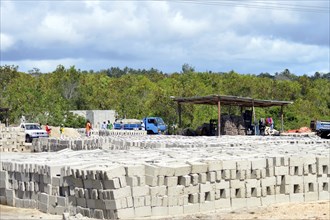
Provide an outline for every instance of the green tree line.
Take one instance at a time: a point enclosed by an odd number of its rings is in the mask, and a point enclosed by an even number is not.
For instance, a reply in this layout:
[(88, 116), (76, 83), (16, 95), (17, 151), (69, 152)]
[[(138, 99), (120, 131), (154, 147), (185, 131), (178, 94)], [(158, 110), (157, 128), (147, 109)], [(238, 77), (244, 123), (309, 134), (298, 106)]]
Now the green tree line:
[[(60, 65), (51, 73), (42, 73), (36, 68), (28, 73), (20, 72), (17, 66), (1, 66), (0, 79), (0, 107), (6, 107), (10, 109), (9, 119), (11, 124), (19, 123), (19, 119), (23, 115), (30, 121), (50, 124), (56, 126), (63, 123), (67, 126), (76, 127), (83, 127), (85, 120), (70, 113), (69, 110), (115, 110), (120, 117), (141, 119), (146, 116), (161, 116), (169, 125), (178, 123), (177, 105), (170, 96), (180, 97), (201, 96), (215, 94), (249, 97), (258, 99), (294, 101), (294, 103), (285, 107), (284, 112), (285, 129), (291, 129), (308, 126), (311, 119), (330, 120), (330, 73), (316, 73), (312, 76), (303, 75), (299, 76), (293, 74), (287, 69), (282, 72), (272, 75), (268, 73), (252, 74), (239, 74), (234, 71), (226, 72), (197, 72), (189, 64), (183, 64), (181, 72), (166, 74), (153, 68), (146, 70), (114, 67), (96, 72), (92, 71), (81, 71), (73, 66), (69, 68)], [(217, 107), (205, 105), (182, 105), (182, 118), (183, 126), (195, 128), (205, 122), (217, 117)], [(256, 108), (256, 114), (258, 118), (271, 116), (275, 121), (275, 125), (279, 130), (279, 106), (269, 108)], [(222, 112), (239, 114), (239, 108), (224, 106)]]

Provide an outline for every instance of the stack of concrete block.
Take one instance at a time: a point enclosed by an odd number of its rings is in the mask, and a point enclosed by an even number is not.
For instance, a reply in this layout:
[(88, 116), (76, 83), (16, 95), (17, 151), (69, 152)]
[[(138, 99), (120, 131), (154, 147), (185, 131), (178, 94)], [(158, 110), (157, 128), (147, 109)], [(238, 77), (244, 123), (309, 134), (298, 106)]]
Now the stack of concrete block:
[(220, 209), (234, 209), (247, 207), (264, 206), (276, 203), (304, 202), (330, 199), (329, 183), (330, 179), (329, 158), (325, 157), (282, 157), (278, 157), (242, 160), (199, 160), (183, 162), (155, 163), (112, 165), (85, 168), (77, 166), (64, 166), (27, 164), (8, 162), (2, 162), (0, 172), (0, 203), (13, 206), (28, 208), (36, 208), (41, 211), (52, 214), (61, 214), (65, 211), (69, 211), (72, 215), (78, 213), (88, 217), (103, 219), (120, 219), (159, 216), (189, 214)]
[(128, 136), (134, 136), (139, 135), (137, 136), (143, 135), (147, 135), (147, 131), (145, 130), (102, 130), (102, 129), (98, 131), (98, 132), (100, 136), (123, 136), (121, 135)]
[(0, 172), (1, 179), (0, 182), (0, 198), (1, 204), (9, 205), (20, 208), (28, 208), (37, 209), (43, 212), (53, 214), (63, 214), (63, 212), (67, 210), (67, 198), (60, 195), (60, 191), (59, 190), (61, 185), (60, 178), (56, 172), (55, 174), (56, 167), (41, 166), (33, 164), (22, 164), (6, 162), (1, 164), (2, 168)]
[[(111, 129), (113, 130), (103, 129), (95, 129), (91, 130), (91, 135), (94, 136), (136, 136), (147, 135), (147, 131), (143, 130), (119, 130)], [(86, 130), (84, 129), (76, 129), (81, 136), (85, 136), (86, 134)]]
[(0, 152), (7, 151), (24, 151), (26, 150), (25, 145), (25, 134), (24, 129), (17, 127), (5, 127), (5, 124), (0, 124)]
[(59, 151), (64, 149), (79, 150), (107, 149), (114, 150), (127, 150), (134, 145), (133, 142), (127, 142), (121, 139), (115, 138), (108, 136), (96, 136), (94, 137), (70, 138), (60, 139), (62, 138), (41, 138), (33, 140), (31, 150), (34, 152), (52, 152)]

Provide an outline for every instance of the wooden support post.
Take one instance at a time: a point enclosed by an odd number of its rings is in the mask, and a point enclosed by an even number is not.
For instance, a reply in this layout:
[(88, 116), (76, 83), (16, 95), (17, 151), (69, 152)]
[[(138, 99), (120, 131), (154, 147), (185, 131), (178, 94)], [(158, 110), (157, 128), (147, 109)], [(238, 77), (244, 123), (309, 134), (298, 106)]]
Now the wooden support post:
[(284, 128), (283, 117), (283, 105), (281, 105), (281, 112), (280, 110), (281, 118), (281, 132), (279, 133), (283, 133), (284, 132)]
[(181, 109), (181, 105), (178, 101), (178, 108), (179, 122), (179, 128), (183, 127), (182, 126), (181, 112), (182, 110)]
[(220, 100), (218, 100), (218, 137), (220, 137), (221, 133), (221, 107)]
[(253, 108), (252, 106), (253, 116), (253, 120), (254, 130), (254, 134), (255, 136), (257, 132), (256, 131), (256, 117), (254, 103), (253, 101)]

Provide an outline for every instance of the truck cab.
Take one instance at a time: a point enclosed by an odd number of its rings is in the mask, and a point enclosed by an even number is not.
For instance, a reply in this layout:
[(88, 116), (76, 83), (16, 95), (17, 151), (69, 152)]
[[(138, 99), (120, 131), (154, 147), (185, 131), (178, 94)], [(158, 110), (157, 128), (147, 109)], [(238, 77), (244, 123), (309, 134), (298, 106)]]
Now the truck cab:
[(310, 127), (312, 131), (316, 132), (316, 134), (322, 138), (329, 139), (330, 139), (330, 121), (324, 121), (312, 120), (310, 124)]
[(146, 130), (148, 134), (160, 134), (165, 132), (167, 128), (167, 127), (164, 122), (162, 118), (158, 117), (147, 117), (143, 119), (144, 127), (145, 125), (145, 130)]

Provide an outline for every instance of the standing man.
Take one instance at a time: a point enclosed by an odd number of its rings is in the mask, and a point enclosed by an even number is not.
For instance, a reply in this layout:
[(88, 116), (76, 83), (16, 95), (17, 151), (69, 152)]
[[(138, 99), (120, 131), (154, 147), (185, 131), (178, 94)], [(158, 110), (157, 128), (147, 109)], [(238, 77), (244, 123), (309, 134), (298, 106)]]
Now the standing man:
[(89, 137), (90, 137), (91, 133), (92, 126), (89, 120), (87, 120), (86, 127), (86, 136)]
[(63, 139), (64, 139), (64, 133), (63, 135), (64, 131), (64, 126), (65, 125), (61, 124), (60, 129), (60, 138)]
[(47, 122), (45, 129), (49, 137), (51, 136), (51, 129), (48, 124)]

